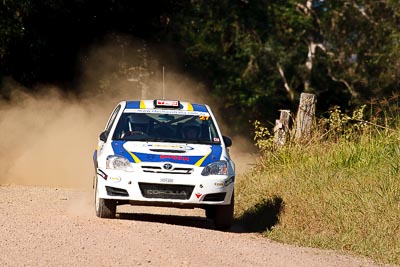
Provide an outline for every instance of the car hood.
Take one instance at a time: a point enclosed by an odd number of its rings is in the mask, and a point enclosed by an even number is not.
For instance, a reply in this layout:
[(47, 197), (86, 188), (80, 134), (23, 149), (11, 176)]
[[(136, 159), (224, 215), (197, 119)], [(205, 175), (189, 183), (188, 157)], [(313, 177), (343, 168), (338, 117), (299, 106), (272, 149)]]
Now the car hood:
[(115, 154), (126, 157), (130, 161), (134, 163), (147, 162), (171, 162), (175, 163), (195, 165), (200, 167), (221, 159), (222, 153), (222, 145), (216, 145), (193, 144), (173, 143), (149, 142), (127, 141), (113, 141), (112, 146)]

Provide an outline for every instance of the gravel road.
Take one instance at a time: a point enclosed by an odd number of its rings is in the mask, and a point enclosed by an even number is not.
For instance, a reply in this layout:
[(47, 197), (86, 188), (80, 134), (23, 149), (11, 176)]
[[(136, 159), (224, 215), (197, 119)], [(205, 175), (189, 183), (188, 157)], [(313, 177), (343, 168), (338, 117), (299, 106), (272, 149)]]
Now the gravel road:
[(255, 233), (247, 233), (236, 226), (229, 232), (215, 231), (212, 223), (206, 219), (202, 210), (182, 210), (176, 209), (122, 206), (118, 208), (119, 218), (114, 220), (100, 219), (94, 215), (92, 191), (14, 185), (10, 186), (0, 186), (0, 266), (134, 266), (138, 265), (151, 266), (323, 266), (378, 266), (369, 260), (351, 257), (337, 252), (291, 246), (270, 241)]

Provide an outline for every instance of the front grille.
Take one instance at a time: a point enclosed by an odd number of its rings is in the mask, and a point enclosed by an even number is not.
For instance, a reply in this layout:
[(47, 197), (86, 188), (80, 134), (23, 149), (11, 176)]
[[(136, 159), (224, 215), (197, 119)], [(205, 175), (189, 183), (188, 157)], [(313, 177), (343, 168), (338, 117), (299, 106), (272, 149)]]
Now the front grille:
[(208, 201), (219, 202), (224, 200), (226, 195), (226, 192), (222, 193), (218, 193), (208, 194), (204, 197), (203, 201)]
[(195, 186), (185, 185), (177, 185), (161, 184), (143, 183), (139, 183), (139, 187), (144, 198), (150, 198), (173, 199), (180, 199), (185, 200), (189, 199), (193, 191), (194, 187)]
[(113, 187), (106, 186), (106, 190), (108, 195), (111, 196), (129, 196), (128, 192), (124, 189), (117, 188)]
[(185, 168), (179, 167), (173, 168), (170, 170), (165, 170), (158, 166), (143, 166), (141, 167), (143, 171), (143, 172), (150, 173), (154, 173), (173, 174), (190, 174), (193, 172), (193, 168)]

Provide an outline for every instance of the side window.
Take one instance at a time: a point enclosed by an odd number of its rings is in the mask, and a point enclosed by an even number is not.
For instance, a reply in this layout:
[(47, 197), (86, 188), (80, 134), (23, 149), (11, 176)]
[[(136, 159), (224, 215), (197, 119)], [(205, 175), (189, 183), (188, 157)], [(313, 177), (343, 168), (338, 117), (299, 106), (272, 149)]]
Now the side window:
[(216, 129), (214, 123), (211, 123), (210, 126), (209, 131), (210, 129), (209, 135), (210, 133), (210, 138), (213, 143), (218, 143), (218, 144), (220, 143), (220, 139), (218, 138), (218, 134)]
[(118, 105), (113, 112), (110, 118), (106, 127), (106, 130), (109, 131), (110, 131), (113, 125), (115, 120), (118, 113), (121, 108), (121, 107), (122, 106)]

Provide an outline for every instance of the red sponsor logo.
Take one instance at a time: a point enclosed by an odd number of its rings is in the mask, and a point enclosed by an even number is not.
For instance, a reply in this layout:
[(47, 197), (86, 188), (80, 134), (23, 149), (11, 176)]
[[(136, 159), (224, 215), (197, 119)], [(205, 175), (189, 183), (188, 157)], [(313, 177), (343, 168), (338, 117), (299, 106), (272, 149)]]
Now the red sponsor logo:
[(197, 193), (194, 195), (199, 199), (202, 195), (203, 194)]
[(160, 155), (160, 159), (170, 159), (180, 161), (188, 161), (190, 160), (189, 157), (178, 156), (172, 155)]
[(179, 106), (179, 102), (177, 101), (169, 100), (171, 101), (165, 100), (166, 101), (162, 100), (157, 100), (156, 104), (159, 106), (170, 106), (177, 107)]

